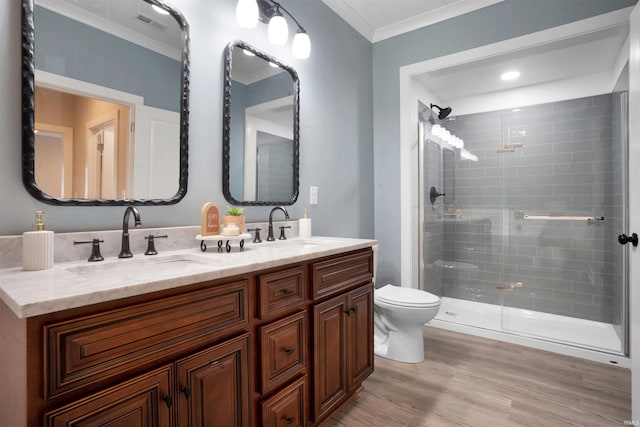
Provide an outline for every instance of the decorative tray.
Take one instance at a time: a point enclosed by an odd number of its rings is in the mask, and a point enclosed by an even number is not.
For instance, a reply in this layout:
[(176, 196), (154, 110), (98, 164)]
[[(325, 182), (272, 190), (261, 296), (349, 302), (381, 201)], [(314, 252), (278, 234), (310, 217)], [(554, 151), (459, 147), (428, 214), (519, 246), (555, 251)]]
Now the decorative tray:
[(252, 237), (250, 233), (242, 233), (234, 236), (228, 235), (223, 235), (221, 234), (217, 235), (203, 236), (200, 234), (196, 235), (196, 239), (201, 241), (200, 247), (203, 252), (207, 251), (207, 246), (205, 242), (208, 241), (217, 242), (218, 252), (223, 252), (223, 245), (228, 253), (231, 251), (231, 244), (234, 243), (239, 242), (240, 251), (244, 250), (244, 241)]

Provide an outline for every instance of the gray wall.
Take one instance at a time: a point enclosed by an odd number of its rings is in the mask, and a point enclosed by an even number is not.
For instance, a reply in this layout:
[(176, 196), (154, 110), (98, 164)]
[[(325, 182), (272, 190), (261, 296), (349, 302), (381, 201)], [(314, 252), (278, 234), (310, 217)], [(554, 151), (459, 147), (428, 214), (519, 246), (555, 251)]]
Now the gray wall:
[(579, 20), (635, 4), (637, 0), (507, 0), (486, 8), (376, 43), (373, 49), (374, 119), (375, 219), (376, 238), (380, 243), (378, 273), (378, 283), (400, 283), (400, 224), (398, 220), (400, 201), (400, 159), (399, 98), (399, 67), (489, 44)]
[[(180, 112), (180, 90), (181, 63), (173, 59), (71, 19), (41, 7), (35, 7), (34, 20), (36, 28), (35, 45), (37, 69), (141, 96), (145, 98), (145, 105), (176, 112)], [(121, 65), (117, 58), (126, 58), (126, 68)]]
[[(201, 206), (207, 201), (214, 201), (221, 207), (226, 205), (222, 192), (222, 142), (223, 52), (226, 45), (234, 39), (244, 40), (295, 68), (300, 78), (301, 193), (298, 202), (288, 210), (294, 218), (302, 216), (303, 209), (308, 206), (309, 185), (319, 186), (319, 205), (309, 208), (314, 234), (374, 238), (373, 208), (372, 91), (372, 46), (320, 1), (312, 0), (282, 2), (304, 26), (311, 38), (312, 46), (311, 58), (297, 61), (290, 54), (290, 43), (282, 48), (268, 44), (265, 24), (250, 30), (240, 29), (235, 22), (236, 0), (171, 0), (171, 4), (181, 11), (190, 25), (191, 43), (191, 77), (188, 192), (184, 200), (173, 206), (140, 208), (143, 226), (173, 226), (198, 224)], [(30, 229), (35, 210), (45, 210), (47, 227), (55, 231), (114, 229), (121, 227), (124, 207), (59, 207), (42, 204), (27, 194), (21, 182), (21, 100), (20, 1), (0, 2), (0, 20), (3, 35), (0, 39), (0, 90), (5, 101), (0, 106), (1, 155), (0, 160), (0, 235), (17, 234)], [(270, 208), (250, 208), (245, 209), (248, 222), (267, 219)]]

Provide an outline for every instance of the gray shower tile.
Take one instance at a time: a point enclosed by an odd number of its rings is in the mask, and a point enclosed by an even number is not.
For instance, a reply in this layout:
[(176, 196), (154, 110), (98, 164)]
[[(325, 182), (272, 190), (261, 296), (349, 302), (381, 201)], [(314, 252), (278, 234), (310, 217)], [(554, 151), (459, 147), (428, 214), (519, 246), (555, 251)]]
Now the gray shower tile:
[(571, 132), (571, 139), (574, 141), (587, 140), (591, 140), (595, 141), (603, 138), (608, 139), (612, 128), (594, 128), (592, 129), (584, 129), (580, 130), (576, 129)]
[(582, 119), (572, 120), (561, 122), (553, 122), (553, 132), (576, 131), (581, 131), (587, 129), (591, 129), (593, 126), (593, 120), (590, 118), (586, 119)]
[(582, 140), (578, 141), (573, 141), (561, 142), (553, 144), (553, 154), (568, 153), (576, 153), (589, 152), (594, 150), (594, 144), (592, 140)]
[(549, 277), (544, 277), (536, 276), (532, 285), (537, 288), (567, 291), (568, 292), (573, 290), (573, 282), (570, 280), (560, 279)]
[(548, 144), (552, 144), (569, 141), (573, 140), (575, 132), (569, 131), (565, 131), (561, 132), (555, 132), (541, 133), (534, 135), (533, 140), (535, 144), (542, 144), (544, 145)]
[(591, 107), (593, 105), (594, 101), (593, 97), (586, 97), (582, 98), (560, 101), (552, 103), (552, 112), (558, 112)]
[(573, 304), (590, 305), (593, 301), (593, 296), (591, 295), (584, 294), (573, 292), (558, 290), (553, 290), (553, 299), (558, 301), (562, 301), (569, 302)]

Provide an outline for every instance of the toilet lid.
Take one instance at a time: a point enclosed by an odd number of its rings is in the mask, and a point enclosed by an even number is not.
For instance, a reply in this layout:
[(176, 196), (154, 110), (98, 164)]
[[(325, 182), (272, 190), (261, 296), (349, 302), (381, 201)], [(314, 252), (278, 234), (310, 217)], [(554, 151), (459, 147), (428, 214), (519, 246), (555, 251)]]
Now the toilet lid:
[(410, 288), (395, 286), (389, 284), (381, 288), (375, 290), (375, 298), (376, 300), (390, 304), (411, 307), (427, 307), (437, 305), (440, 303), (440, 298), (437, 296), (421, 290)]

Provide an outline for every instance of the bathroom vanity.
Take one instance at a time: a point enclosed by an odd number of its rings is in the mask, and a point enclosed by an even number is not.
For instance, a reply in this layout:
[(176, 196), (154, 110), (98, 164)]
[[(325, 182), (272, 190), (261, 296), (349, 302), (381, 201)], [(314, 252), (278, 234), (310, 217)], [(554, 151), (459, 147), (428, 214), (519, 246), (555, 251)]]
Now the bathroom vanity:
[(85, 426), (112, 421), (125, 426), (244, 426), (319, 425), (360, 390), (362, 381), (373, 371), (373, 240), (323, 238), (323, 237), (249, 246), (244, 252), (198, 254), (198, 249), (176, 251), (159, 257), (92, 263), (57, 264), (52, 271), (27, 272), (17, 269), (0, 270), (0, 357), (3, 366), (0, 417), (11, 426)]

